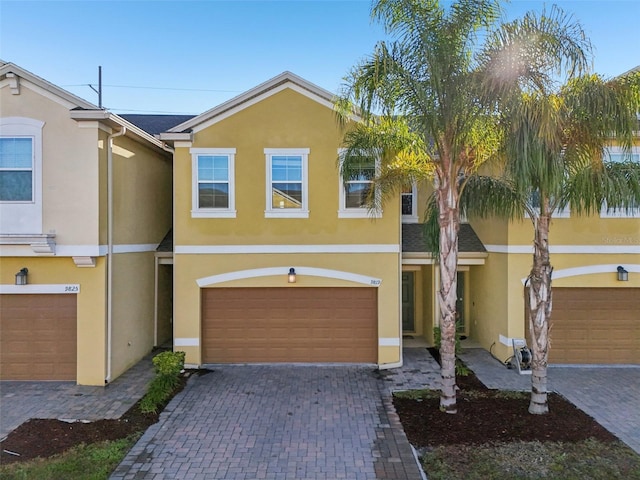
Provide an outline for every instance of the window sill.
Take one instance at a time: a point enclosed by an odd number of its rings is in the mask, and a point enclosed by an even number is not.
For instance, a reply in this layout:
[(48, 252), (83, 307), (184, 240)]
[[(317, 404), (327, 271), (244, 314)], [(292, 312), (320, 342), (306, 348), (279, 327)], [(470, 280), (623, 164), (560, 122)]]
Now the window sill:
[(416, 216), (412, 215), (403, 215), (402, 218), (402, 223), (419, 223), (419, 219), (417, 215)]
[(220, 211), (212, 210), (191, 210), (191, 218), (236, 218), (236, 210), (218, 210)]
[(357, 209), (346, 209), (338, 211), (338, 218), (346, 218), (344, 219), (353, 218), (382, 218), (382, 211), (371, 211), (365, 208), (359, 208)]
[(263, 213), (265, 213), (265, 218), (309, 218), (309, 211), (300, 210), (286, 211), (289, 209), (283, 209), (281, 210), (267, 210)]
[(636, 219), (640, 218), (640, 209), (635, 208), (628, 211), (610, 211), (612, 212), (602, 211), (600, 213), (600, 218), (607, 219), (613, 218), (616, 219)]

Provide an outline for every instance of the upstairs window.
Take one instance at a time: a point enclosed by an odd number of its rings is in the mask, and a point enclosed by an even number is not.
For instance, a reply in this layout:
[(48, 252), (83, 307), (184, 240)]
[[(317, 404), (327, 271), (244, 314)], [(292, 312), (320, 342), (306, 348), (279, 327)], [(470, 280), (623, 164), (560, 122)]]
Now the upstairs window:
[[(640, 147), (632, 147), (631, 151), (626, 151), (618, 147), (611, 147), (605, 151), (604, 158), (604, 163), (615, 162), (631, 162), (640, 164)], [(640, 217), (640, 206), (628, 209), (623, 209), (609, 210), (605, 202), (599, 215), (603, 218), (636, 218)]]
[(225, 218), (235, 218), (236, 214), (235, 205), (234, 178), (234, 167), (235, 149), (213, 148), (192, 148), (190, 151), (192, 155), (193, 188), (192, 201), (192, 217)]
[(34, 202), (34, 139), (31, 137), (0, 137), (0, 201), (5, 202)]
[(371, 212), (368, 205), (368, 201), (371, 194), (375, 195), (374, 188), (374, 180), (378, 171), (379, 165), (374, 157), (363, 155), (360, 160), (350, 162), (350, 170), (346, 181), (341, 178), (339, 209), (338, 214), (339, 218), (363, 218), (370, 217), (379, 218), (382, 212), (377, 211)]
[(417, 188), (415, 182), (409, 187), (403, 188), (401, 195), (401, 211), (403, 223), (418, 223), (417, 204)]
[(265, 217), (270, 218), (284, 217), (297, 218), (308, 218), (309, 213), (308, 206), (308, 173), (307, 175), (309, 149), (265, 149), (267, 179), (266, 180), (266, 204)]

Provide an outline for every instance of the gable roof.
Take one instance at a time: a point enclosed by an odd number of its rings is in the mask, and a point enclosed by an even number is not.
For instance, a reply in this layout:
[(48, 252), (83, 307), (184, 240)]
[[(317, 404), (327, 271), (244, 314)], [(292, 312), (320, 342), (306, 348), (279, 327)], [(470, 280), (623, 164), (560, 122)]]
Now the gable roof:
[(13, 63), (0, 60), (0, 79), (20, 77), (28, 81), (50, 93), (51, 93), (73, 105), (71, 108), (77, 108), (94, 110), (99, 108), (97, 106), (71, 93), (24, 69)]
[(201, 130), (217, 122), (287, 88), (292, 89), (329, 108), (333, 108), (334, 95), (328, 91), (286, 70), (277, 76), (217, 106), (205, 112), (167, 130), (166, 134), (159, 136), (165, 139), (176, 139), (176, 135), (170, 134), (182, 134)]
[(40, 93), (69, 109), (71, 118), (77, 121), (98, 121), (112, 128), (125, 128), (127, 136), (146, 144), (150, 144), (159, 151), (169, 152), (165, 144), (145, 130), (124, 118), (91, 103), (12, 63), (0, 60), (0, 80), (10, 79), (10, 88), (19, 90), (22, 79), (40, 89)]
[(195, 115), (147, 114), (119, 114), (120, 117), (137, 126), (152, 135), (157, 135), (173, 127), (189, 120), (195, 117)]

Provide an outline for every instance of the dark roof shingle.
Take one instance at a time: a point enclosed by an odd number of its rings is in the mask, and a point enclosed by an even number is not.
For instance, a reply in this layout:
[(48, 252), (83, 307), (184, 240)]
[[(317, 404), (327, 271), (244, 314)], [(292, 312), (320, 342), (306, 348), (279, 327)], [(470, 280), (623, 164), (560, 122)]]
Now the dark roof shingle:
[(194, 115), (180, 115), (158, 114), (120, 114), (119, 116), (124, 119), (152, 135), (157, 135), (196, 116)]
[[(424, 237), (424, 225), (420, 223), (416, 224), (402, 224), (402, 252), (409, 253), (429, 253)], [(470, 225), (466, 223), (462, 223), (459, 230), (458, 241), (459, 252), (468, 253), (474, 253), (485, 252), (487, 251), (475, 232)]]

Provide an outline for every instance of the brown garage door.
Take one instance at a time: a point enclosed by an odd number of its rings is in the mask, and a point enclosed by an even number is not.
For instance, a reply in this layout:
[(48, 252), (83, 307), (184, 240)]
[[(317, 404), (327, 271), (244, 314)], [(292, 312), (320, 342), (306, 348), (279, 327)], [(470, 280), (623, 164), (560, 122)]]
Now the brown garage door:
[(55, 295), (25, 294), (16, 295), (6, 294), (0, 296), (0, 380), (76, 380), (76, 295), (68, 294)]
[(215, 288), (202, 290), (202, 319), (203, 363), (323, 362), (377, 363), (377, 290), (373, 288), (299, 288)]
[(550, 359), (550, 363), (620, 364), (640, 364), (640, 288), (553, 288), (553, 302)]

